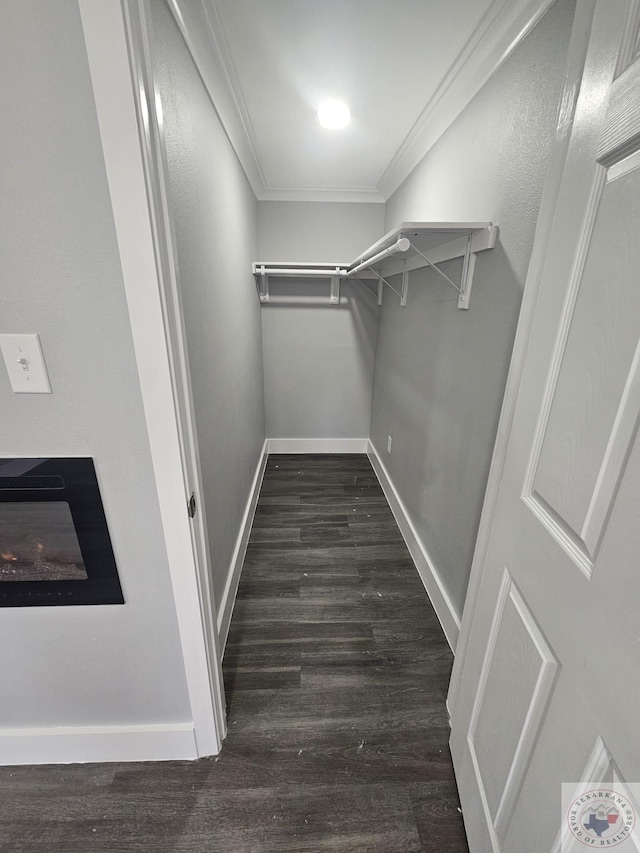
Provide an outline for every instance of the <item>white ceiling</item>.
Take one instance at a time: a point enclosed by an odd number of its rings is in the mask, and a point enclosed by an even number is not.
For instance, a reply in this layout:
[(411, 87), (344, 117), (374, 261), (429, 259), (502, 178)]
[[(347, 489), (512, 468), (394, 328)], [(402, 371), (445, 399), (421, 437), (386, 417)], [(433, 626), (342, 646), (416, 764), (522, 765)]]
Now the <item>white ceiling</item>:
[[(286, 0), (168, 0), (258, 199), (278, 199), (382, 201), (388, 198), (550, 4), (549, 0)], [(346, 130), (332, 131), (321, 128), (314, 114), (321, 100), (334, 97), (348, 102), (353, 120)]]

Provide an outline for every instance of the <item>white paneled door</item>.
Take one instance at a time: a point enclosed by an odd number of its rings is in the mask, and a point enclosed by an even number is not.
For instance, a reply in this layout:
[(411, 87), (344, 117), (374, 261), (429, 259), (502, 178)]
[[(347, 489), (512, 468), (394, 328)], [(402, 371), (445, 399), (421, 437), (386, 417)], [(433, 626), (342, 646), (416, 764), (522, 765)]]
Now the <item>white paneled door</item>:
[(471, 853), (543, 853), (592, 849), (640, 850), (640, 815), (636, 823), (636, 840), (619, 832), (627, 820), (622, 812), (580, 817), (572, 834), (561, 795), (562, 783), (584, 782), (583, 791), (625, 782), (633, 804), (633, 783), (640, 783), (640, 273), (640, 4), (633, 0), (579, 0), (569, 65), (588, 44), (579, 90), (568, 74), (556, 144), (567, 150), (551, 219), (539, 226), (537, 252), (541, 261), (522, 319), (528, 338), (502, 461), (503, 468), (490, 513), (489, 534), (475, 563), (462, 633), (465, 639), (452, 684), (452, 749)]

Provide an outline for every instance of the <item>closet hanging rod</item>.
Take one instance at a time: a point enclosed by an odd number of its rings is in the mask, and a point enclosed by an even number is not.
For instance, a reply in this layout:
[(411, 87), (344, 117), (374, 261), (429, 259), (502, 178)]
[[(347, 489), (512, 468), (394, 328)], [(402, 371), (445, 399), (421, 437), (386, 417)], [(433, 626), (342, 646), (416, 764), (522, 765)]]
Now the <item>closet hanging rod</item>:
[[(345, 263), (311, 262), (253, 262), (253, 272), (256, 277), (261, 301), (269, 302), (269, 277), (283, 277), (328, 279), (331, 284), (330, 303), (339, 304), (340, 280), (363, 278), (378, 278), (378, 304), (382, 304), (382, 292), (385, 284), (398, 293), (388, 280), (395, 275), (402, 275), (401, 306), (407, 306), (410, 273), (427, 265), (458, 292), (458, 308), (468, 309), (477, 253), (493, 248), (497, 239), (498, 229), (492, 222), (468, 222), (404, 222), (378, 240), (349, 264)], [(460, 286), (439, 268), (442, 263), (457, 258), (463, 258)], [(444, 238), (445, 242), (438, 242), (438, 238)], [(449, 234), (453, 239), (446, 239)]]
[(362, 271), (387, 258), (397, 254), (407, 252), (411, 246), (410, 240), (405, 237), (400, 237), (394, 244), (362, 262), (352, 269), (346, 272), (347, 278), (357, 274)]
[(266, 275), (280, 277), (311, 277), (330, 278), (336, 276), (341, 277), (345, 277), (347, 271), (343, 268), (335, 267), (324, 269), (294, 268), (290, 267), (275, 268), (265, 264), (254, 264), (254, 274)]

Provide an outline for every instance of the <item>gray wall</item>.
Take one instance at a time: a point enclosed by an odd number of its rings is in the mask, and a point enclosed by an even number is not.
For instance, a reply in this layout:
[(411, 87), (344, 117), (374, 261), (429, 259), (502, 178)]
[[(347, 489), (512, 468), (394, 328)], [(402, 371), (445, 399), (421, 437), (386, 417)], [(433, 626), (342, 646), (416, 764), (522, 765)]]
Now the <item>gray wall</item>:
[(0, 621), (0, 684), (0, 728), (135, 724), (189, 721), (191, 717), (130, 329), (82, 30), (76, 0), (23, 0), (0, 5), (0, 58), (2, 134), (0, 169), (0, 256), (2, 260), (0, 298), (0, 332), (39, 332), (53, 390), (51, 395), (12, 394), (4, 366), (0, 365), (0, 434), (3, 456), (93, 456), (127, 605), (3, 609)]
[[(360, 438), (369, 436), (373, 376), (378, 317), (377, 301), (357, 283), (342, 284), (340, 306), (328, 304), (329, 282), (288, 279), (270, 282), (271, 301), (262, 307), (266, 420), (267, 435), (272, 438)], [(273, 261), (324, 262), (348, 263), (382, 235), (384, 208), (382, 204), (278, 202), (259, 202), (259, 260)]]
[(153, 2), (152, 7), (154, 31), (155, 71), (162, 101), (169, 171), (170, 201), (175, 226), (194, 401), (216, 597), (219, 604), (231, 569), (231, 561), (265, 437), (260, 306), (251, 267), (257, 251), (257, 201), (225, 134), (173, 18), (164, 2)]
[[(490, 220), (501, 226), (497, 248), (479, 255), (469, 312), (457, 310), (457, 293), (432, 272), (413, 273), (408, 307), (401, 309), (395, 296), (386, 292), (381, 316), (374, 386), (371, 437), (460, 615), (462, 610), (526, 272), (531, 250), (540, 198), (554, 131), (574, 4), (573, 0), (559, 0), (471, 103), (386, 205), (387, 229), (404, 220)], [(451, 278), (460, 273), (457, 261), (444, 266)], [(393, 436), (392, 455), (386, 454), (387, 436)]]
[(258, 245), (259, 257), (254, 260), (336, 263), (349, 263), (382, 235), (384, 224), (384, 204), (374, 203), (317, 202), (283, 202), (261, 201), (259, 205), (259, 224)]

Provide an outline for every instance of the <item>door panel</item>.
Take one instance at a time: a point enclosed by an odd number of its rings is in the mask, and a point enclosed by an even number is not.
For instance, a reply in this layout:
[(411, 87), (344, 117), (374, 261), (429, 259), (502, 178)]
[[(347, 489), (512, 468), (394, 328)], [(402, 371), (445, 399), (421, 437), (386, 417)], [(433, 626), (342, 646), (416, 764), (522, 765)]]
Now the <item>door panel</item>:
[(512, 804), (522, 779), (543, 713), (551, 693), (557, 667), (557, 661), (515, 585), (509, 571), (505, 568), (484, 664), (480, 676), (480, 687), (472, 714), (468, 737), (469, 746), (478, 784), (486, 810), (487, 818), (498, 840), (503, 833)]
[[(637, 95), (640, 84), (640, 67), (636, 49), (634, 55), (627, 66), (622, 57), (619, 64), (624, 66), (624, 71), (616, 77), (611, 87), (608, 109), (606, 117), (600, 132), (600, 137), (597, 155), (597, 159), (607, 167), (627, 156), (640, 147), (640, 103)], [(632, 25), (636, 30), (640, 29), (637, 18), (637, 11)]]
[(599, 0), (578, 3), (572, 50), (577, 51), (588, 15), (589, 42), (574, 118), (559, 128), (572, 127), (563, 174), (550, 228), (543, 228), (545, 247), (536, 247), (545, 260), (532, 304), (529, 336), (504, 454), (502, 472), (484, 551), (474, 564), (471, 588), (476, 591), (463, 616), (464, 656), (452, 701), (452, 749), (471, 853), (546, 853), (562, 845), (562, 782), (596, 786), (614, 778), (640, 782), (640, 739), (636, 733), (640, 695), (640, 202), (640, 63), (634, 58), (640, 12), (636, 0)]
[(562, 318), (560, 353), (554, 359), (560, 369), (551, 382), (553, 389), (548, 417), (541, 425), (542, 438), (539, 457), (534, 469), (530, 492), (531, 504), (538, 504), (538, 511), (551, 516), (567, 538), (580, 550), (583, 565), (591, 572), (593, 561), (629, 445), (640, 402), (634, 392), (637, 384), (637, 344), (640, 327), (640, 291), (635, 273), (640, 267), (640, 241), (632, 238), (628, 231), (640, 194), (640, 168), (636, 168), (612, 181), (597, 180), (602, 187), (593, 226), (587, 222), (588, 249), (575, 299), (570, 300), (568, 315)]

